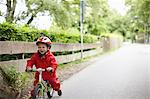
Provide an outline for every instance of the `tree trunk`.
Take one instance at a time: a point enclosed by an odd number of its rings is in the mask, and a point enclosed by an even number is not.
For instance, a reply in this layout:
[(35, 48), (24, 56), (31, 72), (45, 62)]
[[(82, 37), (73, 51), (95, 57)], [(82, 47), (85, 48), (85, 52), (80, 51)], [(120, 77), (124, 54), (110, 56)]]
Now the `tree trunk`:
[(7, 5), (6, 3), (7, 9), (7, 13), (5, 19), (6, 17), (6, 22), (12, 23), (14, 20), (14, 15), (17, 1), (15, 0), (11, 1), (13, 0), (7, 0)]
[(34, 17), (33, 14), (27, 23), (28, 25), (33, 21)]

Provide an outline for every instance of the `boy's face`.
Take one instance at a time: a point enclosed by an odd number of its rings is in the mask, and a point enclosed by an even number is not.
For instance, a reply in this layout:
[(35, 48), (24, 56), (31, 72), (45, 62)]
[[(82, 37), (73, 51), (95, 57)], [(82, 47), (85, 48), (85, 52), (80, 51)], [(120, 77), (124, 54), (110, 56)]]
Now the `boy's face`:
[(47, 52), (48, 48), (46, 45), (46, 44), (39, 43), (38, 46), (38, 50), (41, 54), (45, 54)]

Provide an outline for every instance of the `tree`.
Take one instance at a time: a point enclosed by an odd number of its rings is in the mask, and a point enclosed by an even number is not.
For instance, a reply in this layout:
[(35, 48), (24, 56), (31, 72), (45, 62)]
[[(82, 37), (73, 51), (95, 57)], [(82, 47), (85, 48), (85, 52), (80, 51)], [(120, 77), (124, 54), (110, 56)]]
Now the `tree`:
[(140, 32), (145, 34), (145, 38), (144, 36), (145, 41), (148, 41), (149, 43), (150, 39), (149, 41), (150, 37), (149, 38), (150, 34), (150, 28), (149, 30), (150, 24), (150, 0), (126, 0), (126, 5), (130, 7), (128, 14), (129, 15), (133, 25), (134, 25), (133, 28), (134, 31), (138, 30)]
[[(106, 32), (107, 31), (107, 27), (106, 24), (105, 19), (108, 15), (109, 11), (108, 7), (107, 0), (84, 0), (84, 28), (85, 32), (90, 34), (99, 35), (102, 33)], [(80, 29), (79, 27), (80, 25), (80, 0), (61, 0), (61, 1), (66, 9), (67, 9), (68, 12), (72, 21), (71, 24), (72, 22), (72, 27), (74, 27)]]
[(96, 35), (100, 35), (101, 33), (105, 33), (109, 30), (107, 30), (106, 18), (108, 17), (109, 13), (109, 9), (108, 5), (107, 0), (87, 0), (86, 5), (86, 9), (85, 22), (87, 33), (90, 33)]
[(57, 0), (25, 0), (25, 4), (27, 9), (23, 11), (20, 12), (18, 16), (17, 14), (15, 17), (16, 6), (18, 1), (16, 0), (6, 0), (6, 4), (1, 2), (1, 4), (6, 5), (7, 7), (7, 12), (5, 16), (5, 14), (1, 15), (4, 16), (7, 22), (12, 23), (16, 23), (21, 20), (27, 20), (26, 23), (27, 24), (29, 25), (34, 19), (35, 18), (37, 17), (39, 13), (42, 13), (43, 16), (45, 13), (48, 13), (50, 17), (52, 17), (55, 22), (58, 26), (67, 27), (70, 25), (70, 21), (69, 14), (65, 8), (63, 6), (61, 2), (57, 2)]
[[(144, 24), (147, 26), (150, 26), (150, 0), (126, 0), (126, 5), (130, 7), (130, 9), (128, 13), (129, 16), (130, 14), (131, 19), (134, 20), (135, 20), (135, 16), (136, 17), (136, 21), (137, 19), (136, 23), (135, 23), (138, 28), (141, 28), (141, 25), (145, 25)], [(144, 26), (142, 26), (143, 30), (144, 28)]]
[[(6, 0), (7, 4), (6, 5), (7, 9), (5, 17), (6, 21), (12, 23), (14, 19), (14, 15), (17, 2), (16, 0)], [(3, 4), (2, 2), (1, 4)]]

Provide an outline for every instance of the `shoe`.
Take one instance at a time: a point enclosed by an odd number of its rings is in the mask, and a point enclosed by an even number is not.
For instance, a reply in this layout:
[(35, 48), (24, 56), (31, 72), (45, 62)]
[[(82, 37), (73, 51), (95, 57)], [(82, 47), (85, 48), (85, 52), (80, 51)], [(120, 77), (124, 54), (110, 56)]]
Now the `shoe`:
[(57, 95), (61, 96), (62, 95), (62, 91), (60, 90), (56, 92), (59, 94)]

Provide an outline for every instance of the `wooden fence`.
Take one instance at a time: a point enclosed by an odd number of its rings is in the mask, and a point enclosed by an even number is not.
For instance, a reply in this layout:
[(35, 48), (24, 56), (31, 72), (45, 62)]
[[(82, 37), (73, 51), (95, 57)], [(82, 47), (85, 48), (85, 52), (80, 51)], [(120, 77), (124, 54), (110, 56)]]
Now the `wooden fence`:
[[(0, 41), (0, 55), (7, 54), (12, 54), (10, 55), (17, 54), (22, 54), (22, 59), (17, 60), (3, 61), (0, 62), (0, 66), (10, 66), (8, 67), (12, 66), (16, 66), (16, 69), (21, 72), (25, 70), (26, 62), (29, 59), (24, 59), (24, 54), (27, 53), (32, 53), (36, 52), (37, 48), (35, 44), (35, 42), (25, 42), (7, 41)], [(81, 54), (80, 52), (76, 53), (73, 52), (81, 50), (81, 45), (79, 44), (60, 44), (56, 43), (52, 44), (51, 52), (68, 52), (66, 51), (72, 52), (72, 54), (56, 56), (56, 59), (59, 64), (64, 63), (70, 62), (81, 58)], [(90, 49), (94, 49), (95, 50), (91, 50), (85, 51), (83, 53), (83, 58), (90, 56), (92, 56), (102, 52), (103, 51), (120, 47), (121, 45), (121, 41), (118, 39), (114, 38), (104, 40), (100, 43), (90, 44), (84, 44), (83, 47), (84, 50)]]
[[(14, 41), (16, 42), (10, 41), (0, 41), (0, 55), (5, 54), (22, 54), (22, 59), (16, 60), (4, 61), (0, 62), (0, 66), (16, 66), (16, 69), (21, 72), (25, 70), (26, 61), (29, 59), (24, 59), (24, 54), (27, 53), (32, 53), (36, 52), (37, 48), (34, 42), (18, 42)], [(65, 52), (69, 51), (70, 52), (71, 50), (72, 54), (56, 56), (56, 59), (59, 64), (64, 63), (70, 62), (81, 58), (81, 53), (79, 52), (80, 53), (75, 53), (73, 52), (81, 50), (81, 45), (79, 44), (53, 44), (51, 50), (51, 52), (62, 52), (66, 51)], [(92, 50), (86, 51), (83, 53), (83, 57), (86, 57), (94, 55), (100, 52), (102, 52), (102, 44), (100, 43), (96, 43), (98, 44), (84, 44), (84, 48), (83, 48), (84, 50), (88, 49), (92, 49), (95, 48), (95, 50)]]

